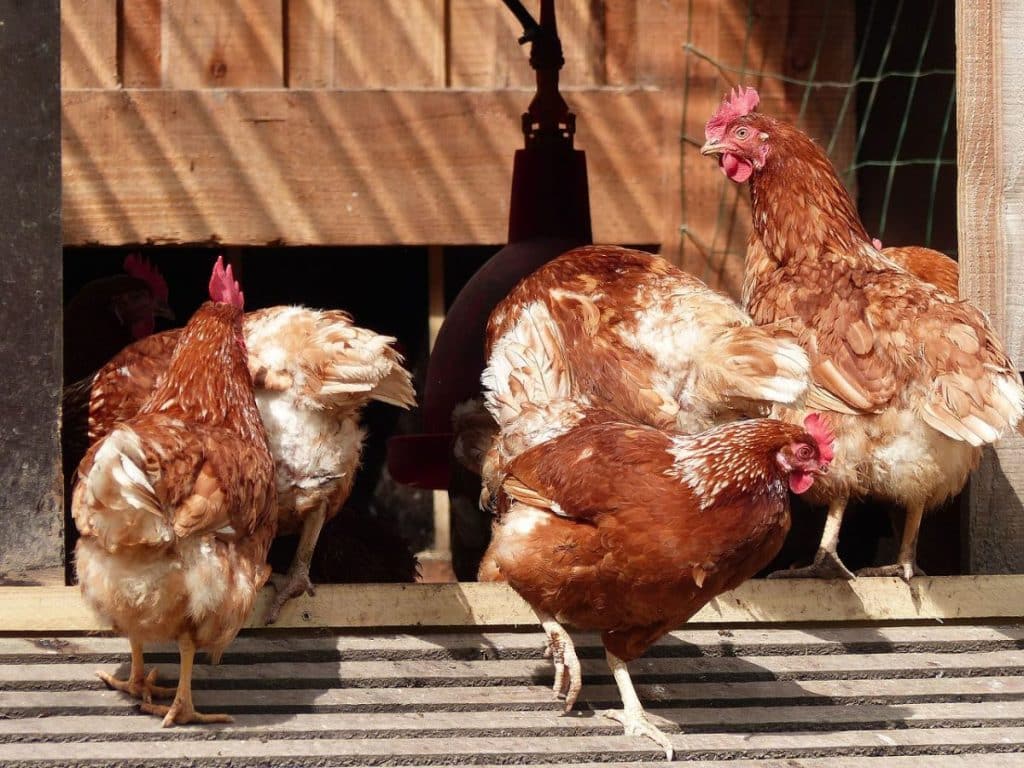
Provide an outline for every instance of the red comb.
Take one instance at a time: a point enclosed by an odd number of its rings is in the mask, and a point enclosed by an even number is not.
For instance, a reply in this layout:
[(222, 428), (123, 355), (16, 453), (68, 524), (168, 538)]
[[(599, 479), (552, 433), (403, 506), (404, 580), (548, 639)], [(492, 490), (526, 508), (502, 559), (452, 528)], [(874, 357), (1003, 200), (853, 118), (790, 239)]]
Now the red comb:
[(826, 417), (819, 413), (811, 413), (804, 419), (804, 428), (816, 441), (821, 459), (825, 462), (830, 462), (834, 457), (834, 444), (836, 436)]
[(231, 266), (223, 267), (223, 256), (221, 255), (214, 266), (209, 285), (209, 294), (212, 301), (232, 304), (240, 309), (244, 309), (244, 295), (239, 286), (238, 282), (234, 280)]
[(127, 255), (123, 263), (123, 269), (130, 275), (147, 283), (156, 298), (166, 301), (168, 297), (168, 287), (164, 278), (157, 268), (151, 264), (149, 260), (136, 253)]
[(745, 88), (741, 86), (731, 90), (730, 94), (721, 104), (718, 109), (705, 126), (705, 136), (706, 140), (721, 139), (727, 126), (735, 119), (749, 114), (755, 110), (759, 103), (759, 95), (755, 88)]

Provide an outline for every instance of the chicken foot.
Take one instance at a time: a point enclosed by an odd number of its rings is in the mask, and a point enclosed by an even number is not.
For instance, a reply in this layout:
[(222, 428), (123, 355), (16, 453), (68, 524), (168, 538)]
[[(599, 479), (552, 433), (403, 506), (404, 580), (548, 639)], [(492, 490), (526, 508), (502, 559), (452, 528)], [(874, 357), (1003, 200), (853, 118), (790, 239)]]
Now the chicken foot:
[(548, 639), (548, 646), (544, 657), (550, 656), (553, 661), (555, 673), (554, 683), (552, 689), (555, 696), (560, 698), (564, 696), (565, 702), (564, 711), (569, 712), (575, 704), (582, 686), (582, 671), (572, 639), (563, 627), (551, 615), (538, 613), (542, 626)]
[(910, 580), (915, 576), (925, 576), (924, 572), (916, 564), (916, 554), (919, 531), (924, 512), (924, 504), (915, 504), (907, 507), (903, 533), (900, 550), (897, 563), (886, 566), (866, 568), (858, 570), (857, 575), (868, 577), (899, 577), (909, 584)]
[(856, 577), (843, 563), (837, 552), (840, 529), (848, 500), (845, 496), (831, 500), (821, 540), (813, 562), (809, 566), (776, 571), (770, 574), (767, 578), (811, 578), (852, 580)]
[(128, 680), (121, 680), (104, 671), (97, 671), (97, 675), (109, 688), (126, 693), (147, 703), (151, 702), (153, 698), (170, 698), (175, 696), (176, 688), (156, 686), (157, 672), (155, 666), (147, 676), (144, 669), (143, 646), (141, 642), (130, 638), (131, 652), (131, 668)]
[(304, 520), (299, 542), (290, 568), (282, 583), (273, 579), (276, 593), (268, 611), (265, 623), (269, 625), (276, 622), (285, 603), (289, 600), (305, 593), (311, 596), (315, 596), (315, 587), (310, 580), (309, 573), (314, 550), (326, 517), (326, 500), (314, 510)]
[(234, 719), (225, 714), (205, 714), (197, 712), (194, 708), (191, 689), (193, 665), (196, 648), (192, 638), (183, 634), (179, 639), (180, 670), (178, 684), (173, 702), (170, 706), (154, 704), (150, 702), (143, 702), (140, 706), (143, 711), (154, 715), (163, 716), (163, 728), (192, 723), (231, 723)]
[(638, 736), (646, 736), (663, 748), (667, 759), (671, 761), (674, 755), (674, 749), (667, 735), (649, 721), (633, 686), (626, 663), (606, 649), (607, 662), (612, 672), (623, 703), (623, 710), (601, 710), (597, 714), (616, 720), (624, 726), (625, 735), (633, 737)]

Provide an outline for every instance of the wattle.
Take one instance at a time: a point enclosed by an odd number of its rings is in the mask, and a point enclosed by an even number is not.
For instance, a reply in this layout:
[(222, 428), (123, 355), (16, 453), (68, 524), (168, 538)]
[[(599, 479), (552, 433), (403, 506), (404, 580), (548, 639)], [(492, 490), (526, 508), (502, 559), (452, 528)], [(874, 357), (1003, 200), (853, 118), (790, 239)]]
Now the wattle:
[(809, 473), (797, 470), (790, 472), (789, 479), (789, 485), (791, 490), (796, 494), (801, 494), (807, 491), (813, 483), (813, 476)]
[(745, 183), (751, 176), (753, 169), (752, 165), (748, 162), (731, 153), (721, 154), (720, 167), (725, 175), (732, 181), (738, 183)]

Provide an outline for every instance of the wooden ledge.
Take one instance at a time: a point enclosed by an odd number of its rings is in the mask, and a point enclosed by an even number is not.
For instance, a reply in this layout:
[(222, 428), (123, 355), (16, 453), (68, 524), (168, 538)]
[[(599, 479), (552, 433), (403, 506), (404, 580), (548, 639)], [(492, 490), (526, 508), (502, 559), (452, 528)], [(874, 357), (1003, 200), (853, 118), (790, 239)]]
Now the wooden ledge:
[[(908, 586), (898, 579), (872, 578), (852, 582), (801, 580), (754, 580), (717, 599), (700, 611), (691, 622), (711, 624), (841, 622), (1001, 619), (1024, 617), (1024, 575), (922, 578)], [(319, 586), (315, 597), (303, 597), (288, 603), (275, 627), (279, 629), (416, 627), (533, 626), (537, 620), (527, 605), (505, 584), (462, 583), (413, 585), (384, 584)], [(110, 629), (86, 608), (76, 587), (0, 587), (0, 633), (106, 631)], [(264, 589), (249, 627), (261, 627), (272, 592)]]

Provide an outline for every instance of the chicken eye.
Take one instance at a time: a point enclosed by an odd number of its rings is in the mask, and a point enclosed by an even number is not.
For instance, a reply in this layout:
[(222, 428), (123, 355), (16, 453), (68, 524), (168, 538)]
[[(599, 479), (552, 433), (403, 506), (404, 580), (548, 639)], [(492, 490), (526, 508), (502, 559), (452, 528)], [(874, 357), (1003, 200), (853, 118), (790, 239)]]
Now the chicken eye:
[(807, 445), (805, 444), (800, 446), (797, 450), (797, 457), (804, 460), (812, 458), (812, 449)]
[(745, 127), (741, 127), (736, 130), (735, 134), (737, 138), (742, 140), (746, 138), (749, 134), (749, 129)]

